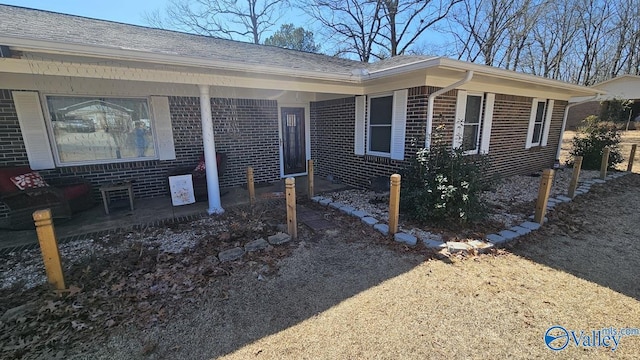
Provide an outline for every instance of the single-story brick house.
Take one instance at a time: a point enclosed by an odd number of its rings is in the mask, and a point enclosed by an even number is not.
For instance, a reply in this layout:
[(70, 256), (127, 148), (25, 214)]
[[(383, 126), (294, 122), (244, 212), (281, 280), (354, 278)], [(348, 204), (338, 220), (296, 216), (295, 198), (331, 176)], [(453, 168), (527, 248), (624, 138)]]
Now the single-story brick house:
[(167, 195), (167, 171), (177, 166), (196, 165), (203, 151), (208, 165), (218, 151), (227, 154), (226, 173), (219, 179), (214, 166), (207, 166), (210, 214), (221, 211), (218, 189), (244, 184), (247, 165), (254, 168), (256, 181), (272, 182), (287, 176), (306, 174), (306, 159), (313, 159), (317, 175), (334, 177), (349, 185), (365, 187), (373, 176), (386, 176), (395, 171), (420, 147), (429, 146), (433, 129), (442, 123), (454, 147), (462, 146), (470, 154), (489, 153), (493, 160), (493, 171), (506, 175), (529, 173), (554, 165), (567, 104), (571, 98), (595, 96), (596, 89), (441, 57), (419, 56), (399, 56), (371, 64), (321, 55), (17, 7), (0, 5), (0, 166), (29, 165), (47, 178), (79, 176), (98, 184), (136, 178), (134, 190), (137, 198)]

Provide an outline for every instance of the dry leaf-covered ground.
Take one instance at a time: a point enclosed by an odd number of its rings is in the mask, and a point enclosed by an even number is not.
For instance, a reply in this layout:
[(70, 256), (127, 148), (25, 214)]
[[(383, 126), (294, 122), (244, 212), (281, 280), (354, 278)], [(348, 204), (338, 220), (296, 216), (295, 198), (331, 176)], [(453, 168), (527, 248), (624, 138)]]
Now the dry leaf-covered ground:
[[(607, 358), (636, 359), (640, 353), (640, 336), (624, 337), (615, 353), (606, 348), (584, 349), (570, 345), (558, 355), (547, 349), (542, 336), (552, 324), (576, 330), (629, 327), (640, 328), (640, 227), (640, 175), (630, 175), (592, 188), (591, 192), (569, 204), (559, 205), (545, 228), (507, 249), (477, 257), (434, 259), (423, 248), (409, 249), (393, 243), (349, 218), (326, 208), (318, 208), (337, 224), (337, 228), (316, 235), (301, 228), (300, 241), (225, 266), (206, 260), (222, 241), (237, 242), (260, 235), (259, 223), (211, 234), (208, 240), (177, 254), (154, 253), (135, 247), (107, 259), (96, 259), (74, 270), (72, 278), (77, 287), (59, 297), (39, 287), (19, 295), (37, 303), (21, 319), (1, 325), (0, 337), (11, 333), (13, 346), (24, 346), (24, 351), (6, 350), (0, 355), (23, 355), (27, 358), (127, 359), (206, 359), (220, 357), (232, 359), (443, 358), (524, 358)], [(8, 292), (1, 292), (2, 307), (28, 302)], [(25, 347), (35, 332), (39, 336), (36, 342)], [(49, 321), (52, 329), (42, 328)], [(188, 230), (192, 225), (178, 224)]]

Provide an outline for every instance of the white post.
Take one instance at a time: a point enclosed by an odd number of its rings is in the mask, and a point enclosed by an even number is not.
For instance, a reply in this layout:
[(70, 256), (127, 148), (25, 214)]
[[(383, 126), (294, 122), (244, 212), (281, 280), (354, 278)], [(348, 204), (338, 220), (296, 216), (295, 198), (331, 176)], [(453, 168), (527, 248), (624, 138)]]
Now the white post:
[(221, 205), (219, 186), (217, 163), (215, 148), (215, 144), (212, 119), (210, 96), (210, 89), (209, 85), (198, 85), (200, 90), (200, 97), (201, 117), (203, 141), (206, 174), (209, 206), (208, 211), (209, 214), (222, 214), (224, 210)]

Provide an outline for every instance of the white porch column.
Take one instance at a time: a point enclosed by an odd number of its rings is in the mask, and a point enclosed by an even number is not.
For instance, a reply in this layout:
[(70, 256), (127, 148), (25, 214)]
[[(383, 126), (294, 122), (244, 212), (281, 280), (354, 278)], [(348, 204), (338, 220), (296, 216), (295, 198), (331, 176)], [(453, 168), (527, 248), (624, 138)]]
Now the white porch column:
[(208, 211), (209, 214), (222, 214), (224, 210), (221, 205), (218, 174), (212, 118), (210, 95), (210, 89), (209, 85), (198, 85), (200, 92), (200, 99), (201, 117), (203, 141), (206, 174), (209, 206)]

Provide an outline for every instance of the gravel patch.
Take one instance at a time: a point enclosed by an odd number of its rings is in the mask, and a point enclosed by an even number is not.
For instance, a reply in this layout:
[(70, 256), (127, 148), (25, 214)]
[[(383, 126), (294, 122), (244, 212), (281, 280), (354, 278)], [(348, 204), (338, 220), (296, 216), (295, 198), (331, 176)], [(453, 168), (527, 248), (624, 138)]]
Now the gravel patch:
[[(206, 236), (221, 232), (226, 228), (226, 222), (207, 218), (193, 222), (194, 226), (203, 226), (210, 230), (199, 230), (177, 231), (170, 228), (148, 228), (144, 232), (130, 231), (121, 233), (109, 234), (94, 238), (88, 238), (59, 244), (60, 255), (65, 272), (77, 264), (107, 255), (116, 254), (131, 248), (136, 244), (141, 244), (147, 251), (156, 249), (161, 252), (171, 254), (178, 254), (197, 245), (200, 240)], [(0, 290), (8, 289), (17, 286), (24, 289), (31, 289), (42, 284), (45, 284), (47, 280), (41, 253), (39, 248), (34, 249), (14, 251), (0, 257)]]
[[(494, 189), (482, 193), (481, 198), (489, 207), (488, 220), (503, 224), (503, 228), (507, 229), (525, 222), (535, 209), (534, 203), (537, 198), (540, 180), (540, 176), (523, 175), (513, 176), (504, 179), (497, 184)], [(389, 192), (378, 193), (368, 190), (357, 190), (351, 189), (323, 195), (331, 201), (351, 207), (371, 215), (379, 221), (388, 223), (388, 210)], [(550, 197), (555, 197), (566, 195), (572, 175), (572, 168), (555, 171)], [(428, 228), (416, 229), (400, 223), (400, 230), (413, 235), (423, 240), (441, 240), (441, 235)], [(599, 177), (599, 171), (583, 170), (580, 176), (580, 182), (591, 180)]]

